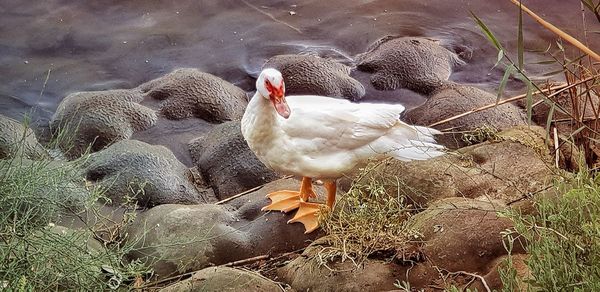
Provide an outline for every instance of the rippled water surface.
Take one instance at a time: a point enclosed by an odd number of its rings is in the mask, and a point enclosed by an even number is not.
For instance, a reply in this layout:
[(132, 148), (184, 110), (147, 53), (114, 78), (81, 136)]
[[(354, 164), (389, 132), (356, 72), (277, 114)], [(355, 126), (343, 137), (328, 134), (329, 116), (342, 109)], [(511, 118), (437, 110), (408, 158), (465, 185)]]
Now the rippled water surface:
[[(219, 76), (249, 91), (253, 90), (253, 78), (265, 60), (275, 54), (315, 51), (351, 65), (351, 57), (364, 51), (369, 44), (386, 35), (424, 36), (439, 39), (448, 47), (460, 53), (468, 63), (453, 73), (452, 80), (493, 90), (502, 76), (502, 69), (492, 69), (497, 54), (470, 17), (469, 10), (481, 17), (511, 51), (515, 52), (518, 8), (508, 1), (448, 1), (394, 0), (350, 1), (346, 0), (248, 1), (219, 0), (209, 1), (143, 1), (139, 0), (73, 1), (50, 0), (40, 1), (0, 0), (0, 113), (19, 119), (35, 105), (34, 119), (41, 124), (46, 123), (63, 97), (74, 91), (136, 87), (141, 83), (165, 74), (178, 67), (194, 67)], [(161, 121), (157, 127), (136, 135), (138, 139), (168, 146), (185, 162), (189, 163), (184, 144), (190, 139), (205, 131), (211, 124), (194, 119), (185, 121)], [(580, 38), (582, 23), (579, 1), (532, 0), (523, 2), (551, 22)], [(526, 47), (531, 50), (542, 50), (555, 41), (555, 37), (524, 15)], [(407, 90), (381, 92), (367, 86), (367, 99), (400, 101), (409, 107), (422, 103), (422, 97)], [(530, 74), (552, 71), (547, 65), (528, 64)], [(549, 58), (540, 53), (528, 52), (525, 58), (531, 63)], [(597, 51), (600, 47), (600, 34), (590, 34), (590, 46)], [(600, 30), (600, 26), (594, 17), (587, 15), (589, 30)], [(356, 74), (357, 78), (367, 85), (368, 76)], [(511, 89), (519, 88), (519, 84), (513, 82)]]

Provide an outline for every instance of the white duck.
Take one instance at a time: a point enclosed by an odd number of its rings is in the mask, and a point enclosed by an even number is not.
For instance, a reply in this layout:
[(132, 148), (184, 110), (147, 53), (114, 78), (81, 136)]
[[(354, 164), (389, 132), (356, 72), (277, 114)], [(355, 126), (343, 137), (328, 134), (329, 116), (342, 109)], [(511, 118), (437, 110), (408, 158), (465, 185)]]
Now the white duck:
[(433, 135), (440, 132), (429, 128), (409, 125), (399, 120), (400, 113), (404, 110), (403, 106), (390, 104), (352, 103), (346, 100), (320, 96), (305, 95), (284, 97), (285, 87), (283, 77), (279, 71), (269, 68), (262, 71), (256, 83), (257, 91), (247, 106), (241, 122), (242, 133), (250, 148), (266, 166), (280, 173), (304, 177), (299, 191), (279, 191), (266, 195), (273, 201), (262, 210), (278, 210), (286, 212), (299, 208), (298, 213), (287, 223), (298, 222), (304, 223), (307, 233), (319, 228), (318, 213), (321, 205), (308, 202), (309, 198), (316, 197), (312, 189), (312, 179), (322, 179), (327, 192), (327, 207), (333, 208), (336, 192), (336, 180), (359, 164), (372, 157), (389, 156), (402, 160), (423, 160), (443, 154), (443, 147), (436, 144)]

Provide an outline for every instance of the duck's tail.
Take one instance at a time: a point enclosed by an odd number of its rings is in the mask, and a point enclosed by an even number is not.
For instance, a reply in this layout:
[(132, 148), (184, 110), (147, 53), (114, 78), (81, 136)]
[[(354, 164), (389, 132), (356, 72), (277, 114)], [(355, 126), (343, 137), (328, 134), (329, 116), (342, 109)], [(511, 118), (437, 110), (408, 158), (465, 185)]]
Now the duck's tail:
[(434, 135), (442, 133), (437, 130), (420, 126), (412, 126), (400, 121), (387, 135), (381, 137), (371, 145), (374, 151), (390, 156), (402, 161), (419, 160), (424, 160), (436, 157), (445, 154), (444, 147), (436, 143)]

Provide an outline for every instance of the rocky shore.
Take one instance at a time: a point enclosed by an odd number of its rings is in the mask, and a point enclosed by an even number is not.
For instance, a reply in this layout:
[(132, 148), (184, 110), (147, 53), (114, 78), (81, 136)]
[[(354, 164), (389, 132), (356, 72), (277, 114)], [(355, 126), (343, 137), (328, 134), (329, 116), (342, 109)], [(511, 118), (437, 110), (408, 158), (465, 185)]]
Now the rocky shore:
[[(88, 187), (101, 187), (109, 200), (103, 203), (118, 207), (125, 202), (135, 202), (139, 208), (137, 216), (127, 228), (124, 240), (136, 246), (127, 256), (127, 261), (141, 260), (153, 269), (153, 280), (181, 279), (163, 291), (195, 291), (200, 287), (207, 290), (258, 291), (381, 291), (398, 289), (395, 283), (406, 281), (417, 290), (450, 285), (482, 291), (501, 288), (498, 267), (507, 254), (500, 233), (512, 227), (509, 220), (498, 215), (498, 211), (513, 208), (529, 213), (531, 195), (545, 192), (561, 169), (555, 167), (552, 141), (546, 141), (544, 128), (528, 124), (525, 111), (517, 104), (509, 103), (434, 126), (445, 133), (437, 138), (451, 150), (444, 156), (425, 161), (406, 162), (392, 161), (377, 162), (374, 179), (383, 182), (394, 180), (402, 183), (385, 185), (386, 193), (392, 196), (400, 193), (416, 208), (406, 223), (418, 236), (388, 250), (373, 254), (358, 266), (347, 260), (322, 263), (319, 255), (331, 242), (323, 230), (305, 236), (300, 224), (286, 224), (292, 215), (260, 212), (260, 208), (269, 202), (265, 197), (269, 191), (297, 187), (297, 178), (283, 177), (262, 165), (247, 146), (240, 132), (239, 121), (251, 94), (217, 76), (192, 68), (182, 68), (133, 88), (72, 93), (64, 98), (49, 123), (56, 149), (38, 142), (33, 132), (18, 121), (0, 115), (0, 159), (46, 160), (73, 166), (81, 175), (81, 181), (68, 183), (79, 185), (80, 192), (68, 195), (85, 198)], [(456, 53), (432, 39), (390, 36), (377, 41), (365, 52), (354, 57), (355, 66), (349, 66), (318, 55), (276, 55), (267, 60), (264, 66), (280, 69), (286, 81), (287, 94), (317, 94), (360, 101), (367, 86), (350, 76), (355, 69), (369, 75), (371, 85), (380, 90), (409, 89), (427, 96), (425, 103), (404, 113), (402, 119), (412, 124), (428, 126), (436, 122), (496, 101), (496, 95), (473, 86), (458, 84), (449, 80), (454, 68), (465, 65)], [(181, 143), (186, 146), (193, 165), (187, 167), (169, 148), (131, 138), (160, 124), (183, 122), (190, 119), (200, 119), (212, 125), (209, 131)], [(271, 269), (254, 271), (224, 266), (251, 258), (250, 267), (262, 262), (273, 265)], [(521, 262), (527, 258), (522, 245), (513, 248), (513, 263), (520, 273), (528, 273)], [(352, 185), (364, 183), (366, 177), (358, 168), (354, 175), (344, 179), (346, 187), (340, 195)], [(561, 156), (562, 167), (572, 157)], [(268, 260), (285, 254), (276, 264)], [(487, 135), (481, 135), (481, 129), (488, 129)], [(184, 274), (186, 279), (171, 277)]]

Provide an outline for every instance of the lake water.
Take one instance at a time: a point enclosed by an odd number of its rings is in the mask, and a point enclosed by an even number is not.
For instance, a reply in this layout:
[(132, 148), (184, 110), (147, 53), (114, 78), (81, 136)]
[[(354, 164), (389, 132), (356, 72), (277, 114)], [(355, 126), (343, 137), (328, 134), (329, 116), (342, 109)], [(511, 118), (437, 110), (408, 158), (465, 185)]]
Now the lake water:
[[(212, 1), (146, 1), (138, 0), (72, 1), (56, 0), (38, 1), (0, 0), (0, 114), (20, 119), (34, 107), (33, 118), (39, 126), (46, 124), (60, 101), (69, 93), (85, 90), (98, 90), (135, 87), (141, 83), (165, 74), (178, 67), (194, 67), (219, 76), (251, 92), (254, 86), (254, 77), (264, 61), (272, 55), (315, 51), (351, 65), (351, 57), (364, 51), (370, 43), (386, 35), (421, 36), (439, 39), (447, 46), (459, 52), (467, 63), (456, 70), (450, 79), (492, 90), (496, 88), (503, 72), (500, 68), (492, 69), (497, 53), (480, 31), (470, 16), (469, 10), (482, 18), (509, 50), (516, 53), (517, 20), (518, 8), (508, 1), (444, 1), (394, 0), (352, 1), (347, 0), (249, 1), (216, 0)], [(155, 128), (136, 134), (135, 138), (154, 144), (162, 144), (170, 147), (183, 162), (190, 164), (185, 144), (190, 139), (206, 131), (211, 125), (200, 120), (168, 121), (161, 119)], [(581, 8), (578, 1), (532, 0), (523, 2), (546, 19), (577, 37), (582, 38)], [(385, 100), (404, 103), (409, 108), (423, 101), (421, 96), (407, 90), (380, 92), (367, 85), (368, 76), (355, 74), (367, 87), (367, 100)], [(555, 37), (524, 15), (525, 43), (528, 50), (542, 50), (555, 41)], [(534, 76), (553, 70), (549, 65), (526, 64), (528, 71)], [(528, 52), (525, 59), (530, 63), (549, 59), (541, 53)], [(600, 46), (600, 34), (589, 33), (590, 46), (597, 51)], [(587, 13), (588, 29), (600, 31), (599, 21)], [(512, 81), (508, 94), (516, 92), (521, 85)]]

